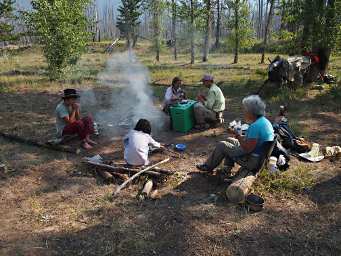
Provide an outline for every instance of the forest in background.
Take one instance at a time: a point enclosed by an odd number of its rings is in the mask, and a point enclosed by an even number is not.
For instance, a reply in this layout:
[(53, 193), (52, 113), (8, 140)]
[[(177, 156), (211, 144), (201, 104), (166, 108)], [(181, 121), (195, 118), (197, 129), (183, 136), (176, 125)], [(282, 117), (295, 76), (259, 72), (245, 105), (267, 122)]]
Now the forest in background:
[[(311, 50), (313, 42), (326, 45), (330, 44), (336, 49), (340, 50), (340, 1), (335, 0), (207, 0), (124, 0), (116, 2), (104, 1), (100, 4), (96, 1), (85, 0), (83, 10), (88, 22), (87, 29), (90, 33), (89, 40), (96, 41), (105, 41), (127, 36), (125, 30), (129, 30), (134, 38), (134, 42), (139, 39), (147, 39), (153, 41), (156, 53), (166, 47), (174, 47), (174, 58), (177, 52), (190, 52), (194, 50), (195, 54), (203, 54), (203, 60), (208, 58), (208, 54), (213, 51), (226, 52), (235, 52), (237, 47), (239, 52), (262, 52), (264, 47), (269, 52), (296, 54), (303, 48)], [(2, 0), (1, 7), (4, 11), (0, 12), (0, 22), (14, 26), (10, 33), (20, 34), (20, 43), (31, 43), (36, 41), (35, 35), (23, 17), (23, 13), (28, 12), (11, 0)], [(0, 40), (4, 43), (10, 43), (5, 36), (10, 31), (2, 26)], [(49, 2), (44, 0), (31, 1), (31, 4), (40, 3)], [(123, 19), (126, 24), (126, 28), (119, 25)], [(34, 11), (34, 7), (27, 11)]]

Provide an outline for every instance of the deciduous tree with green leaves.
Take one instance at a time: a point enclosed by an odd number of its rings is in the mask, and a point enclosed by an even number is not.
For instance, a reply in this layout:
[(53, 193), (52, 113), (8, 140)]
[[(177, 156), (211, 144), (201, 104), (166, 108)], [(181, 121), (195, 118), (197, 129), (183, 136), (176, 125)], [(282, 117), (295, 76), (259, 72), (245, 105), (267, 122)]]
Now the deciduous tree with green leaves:
[(38, 38), (43, 47), (44, 56), (46, 57), (48, 65), (48, 72), (50, 79), (59, 79), (64, 72), (66, 67), (70, 65), (76, 64), (81, 55), (84, 51), (89, 38), (89, 34), (87, 31), (87, 20), (85, 14), (85, 10), (90, 0), (31, 0), (32, 10), (33, 11), (26, 13), (27, 24), (32, 28), (33, 32)]
[(3, 43), (14, 41), (19, 37), (14, 33), (14, 26), (9, 22), (14, 19), (15, 19), (14, 10), (14, 6), (15, 1), (11, 0), (4, 0), (0, 2), (0, 42), (5, 42)]

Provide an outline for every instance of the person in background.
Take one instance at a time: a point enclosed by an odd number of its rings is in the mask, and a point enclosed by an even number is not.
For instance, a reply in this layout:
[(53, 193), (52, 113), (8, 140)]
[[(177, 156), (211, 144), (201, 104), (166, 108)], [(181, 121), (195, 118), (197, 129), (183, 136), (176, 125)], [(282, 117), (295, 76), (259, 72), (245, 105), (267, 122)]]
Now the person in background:
[(86, 149), (91, 149), (93, 145), (98, 144), (90, 139), (90, 135), (94, 133), (94, 126), (92, 118), (89, 116), (81, 118), (80, 109), (80, 105), (77, 100), (80, 96), (75, 89), (65, 89), (62, 98), (63, 99), (57, 106), (55, 111), (56, 119), (56, 123), (57, 137), (61, 138), (66, 135), (70, 135), (77, 134), (82, 141), (82, 147)]
[(171, 86), (167, 88), (164, 98), (163, 109), (164, 112), (169, 113), (169, 107), (173, 105), (186, 98), (186, 94), (185, 93), (182, 89), (181, 86), (182, 84), (182, 80), (178, 77), (174, 77), (172, 81), (172, 85)]
[(286, 115), (287, 115), (287, 107), (283, 105), (281, 105), (280, 108), (278, 115), (276, 116), (274, 120), (274, 124), (284, 123), (288, 123), (288, 119)]
[(125, 146), (124, 154), (124, 158), (127, 164), (133, 166), (141, 166), (149, 164), (148, 156), (149, 152), (149, 147), (150, 145), (156, 148), (160, 148), (161, 144), (155, 141), (151, 136), (151, 125), (149, 121), (145, 119), (140, 119), (137, 123), (134, 129), (129, 132), (124, 138), (124, 148)]
[(258, 95), (252, 95), (243, 99), (242, 103), (244, 110), (244, 120), (250, 125), (246, 133), (246, 137), (242, 136), (237, 132), (231, 129), (228, 130), (233, 136), (224, 141), (219, 142), (213, 152), (203, 165), (197, 165), (197, 168), (202, 171), (211, 172), (225, 159), (225, 165), (222, 176), (229, 175), (235, 163), (236, 162), (247, 169), (252, 170), (256, 167), (259, 161), (259, 158), (262, 153), (262, 147), (264, 142), (270, 141), (274, 141), (274, 131), (271, 123), (265, 116), (265, 110), (266, 106), (265, 104)]
[(214, 85), (214, 80), (213, 76), (209, 75), (204, 75), (201, 81), (205, 87), (209, 89), (207, 97), (203, 95), (199, 94), (197, 98), (199, 102), (194, 105), (194, 114), (196, 122), (196, 129), (206, 129), (210, 127), (210, 125), (215, 125), (223, 122), (223, 112), (225, 109), (225, 98), (220, 88), (215, 84)]

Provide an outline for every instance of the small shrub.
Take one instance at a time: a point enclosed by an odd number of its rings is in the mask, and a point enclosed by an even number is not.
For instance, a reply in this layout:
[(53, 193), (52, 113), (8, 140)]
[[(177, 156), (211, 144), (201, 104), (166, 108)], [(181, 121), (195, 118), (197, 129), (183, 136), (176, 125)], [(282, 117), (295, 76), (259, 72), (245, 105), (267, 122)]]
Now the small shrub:
[(89, 34), (86, 30), (87, 26), (87, 20), (84, 12), (90, 0), (84, 0), (70, 1), (64, 0), (58, 1), (34, 0), (32, 3), (32, 11), (25, 13), (26, 21), (29, 27), (34, 31), (43, 47), (43, 53), (47, 60), (49, 76), (52, 79), (56, 79), (61, 78), (66, 67), (76, 64), (81, 55), (85, 50)]

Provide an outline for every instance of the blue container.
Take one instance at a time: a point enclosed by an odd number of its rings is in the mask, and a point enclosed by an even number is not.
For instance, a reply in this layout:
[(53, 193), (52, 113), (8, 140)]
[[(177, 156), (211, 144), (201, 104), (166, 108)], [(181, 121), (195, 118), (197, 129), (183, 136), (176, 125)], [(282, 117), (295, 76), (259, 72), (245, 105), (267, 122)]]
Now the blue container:
[(182, 152), (186, 150), (186, 145), (184, 144), (176, 144), (175, 146), (176, 150), (181, 151)]

